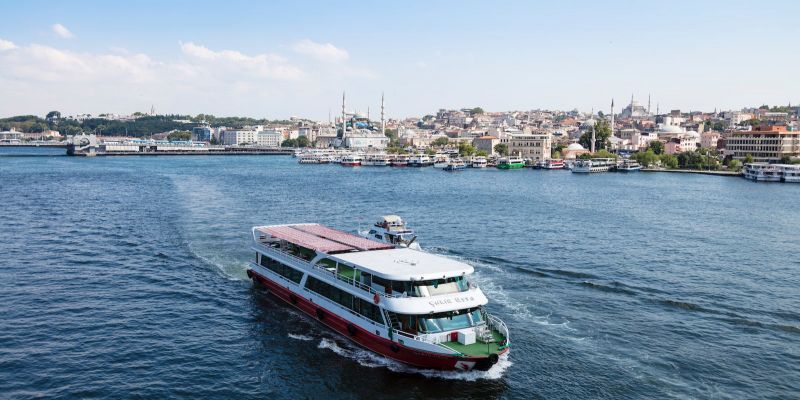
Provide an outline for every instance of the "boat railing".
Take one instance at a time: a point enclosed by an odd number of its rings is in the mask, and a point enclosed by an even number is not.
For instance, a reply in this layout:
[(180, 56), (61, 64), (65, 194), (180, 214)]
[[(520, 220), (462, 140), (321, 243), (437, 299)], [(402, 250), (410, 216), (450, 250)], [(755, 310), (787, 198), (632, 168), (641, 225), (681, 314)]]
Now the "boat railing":
[(337, 273), (334, 269), (312, 264), (311, 266), (314, 268), (332, 276), (334, 278), (343, 281), (348, 284), (356, 287), (366, 291), (372, 294), (376, 294), (383, 297), (392, 298), (403, 297), (398, 294), (389, 294), (384, 292), (380, 292), (376, 290), (370, 286), (362, 283), (352, 278)]
[(507, 326), (505, 322), (498, 318), (493, 315), (487, 313), (487, 323), (490, 328), (496, 330), (505, 337), (506, 343), (510, 342), (509, 341), (509, 331)]

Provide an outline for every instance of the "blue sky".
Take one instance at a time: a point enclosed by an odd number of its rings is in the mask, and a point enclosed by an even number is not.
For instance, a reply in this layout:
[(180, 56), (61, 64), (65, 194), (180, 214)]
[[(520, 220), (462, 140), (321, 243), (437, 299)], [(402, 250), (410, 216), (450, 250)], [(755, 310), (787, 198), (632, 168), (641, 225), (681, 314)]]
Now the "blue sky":
[(480, 106), (488, 110), (565, 109), (608, 109), (612, 96), (621, 107), (633, 94), (644, 103), (650, 92), (654, 108), (691, 110), (736, 109), (749, 105), (800, 103), (800, 24), (800, 2), (780, 1), (765, 3), (731, 1), (609, 2), (562, 1), (540, 2), (278, 2), (258, 5), (234, 0), (222, 2), (183, 1), (85, 2), (0, 2), (0, 86), (0, 115), (43, 114), (55, 108), (65, 114), (146, 111), (152, 105), (160, 112), (281, 118), (297, 115), (326, 120), (330, 111), (337, 113), (342, 90), (348, 92), (348, 109), (378, 111), (381, 92), (386, 92), (387, 112), (392, 117), (423, 115), (441, 108)]

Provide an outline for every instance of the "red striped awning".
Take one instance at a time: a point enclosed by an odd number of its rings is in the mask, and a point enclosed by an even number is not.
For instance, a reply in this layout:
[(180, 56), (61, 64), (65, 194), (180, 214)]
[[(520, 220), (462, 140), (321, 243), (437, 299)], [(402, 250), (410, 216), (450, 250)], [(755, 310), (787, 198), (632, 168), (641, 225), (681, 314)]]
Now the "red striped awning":
[(300, 224), (296, 225), (287, 225), (271, 226), (259, 228), (259, 230), (273, 237), (284, 240), (299, 246), (326, 253), (366, 250), (391, 249), (394, 246), (363, 238), (343, 231), (330, 228), (317, 224)]

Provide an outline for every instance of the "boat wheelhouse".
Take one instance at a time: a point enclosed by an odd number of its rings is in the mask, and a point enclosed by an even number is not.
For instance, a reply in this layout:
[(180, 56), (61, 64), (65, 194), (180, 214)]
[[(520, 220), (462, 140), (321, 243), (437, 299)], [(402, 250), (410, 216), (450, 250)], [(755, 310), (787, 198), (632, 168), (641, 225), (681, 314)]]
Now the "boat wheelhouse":
[(594, 158), (592, 159), (580, 159), (576, 161), (572, 169), (572, 172), (577, 173), (586, 173), (607, 172), (617, 164), (613, 158)]
[(497, 164), (497, 169), (519, 169), (524, 168), (525, 164), (524, 160), (520, 157), (516, 156), (510, 156), (508, 157), (504, 157), (500, 158)]
[(446, 370), (487, 370), (499, 360), (499, 356), (509, 351), (509, 334), (507, 326), (499, 319), (487, 313), (484, 307), (488, 301), (482, 291), (467, 279), (475, 271), (470, 265), (448, 258), (408, 248), (397, 248), (390, 244), (377, 242), (317, 224), (294, 224), (253, 227), (253, 248), (257, 255), (248, 269), (248, 276), (267, 287), (273, 294), (361, 346), (379, 354), (416, 367)]

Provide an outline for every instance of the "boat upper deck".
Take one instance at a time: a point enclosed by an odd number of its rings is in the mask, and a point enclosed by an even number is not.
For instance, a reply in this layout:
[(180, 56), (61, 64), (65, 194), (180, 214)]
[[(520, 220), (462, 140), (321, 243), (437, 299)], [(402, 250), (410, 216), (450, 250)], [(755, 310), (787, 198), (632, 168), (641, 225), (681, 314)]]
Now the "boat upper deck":
[[(258, 227), (254, 228), (254, 235), (259, 234), (266, 240), (266, 236), (282, 240), (313, 250), (329, 254), (374, 250), (393, 249), (393, 245), (367, 239), (342, 231), (316, 224), (293, 224), (289, 225), (278, 225)], [(258, 236), (253, 239), (259, 240)]]

